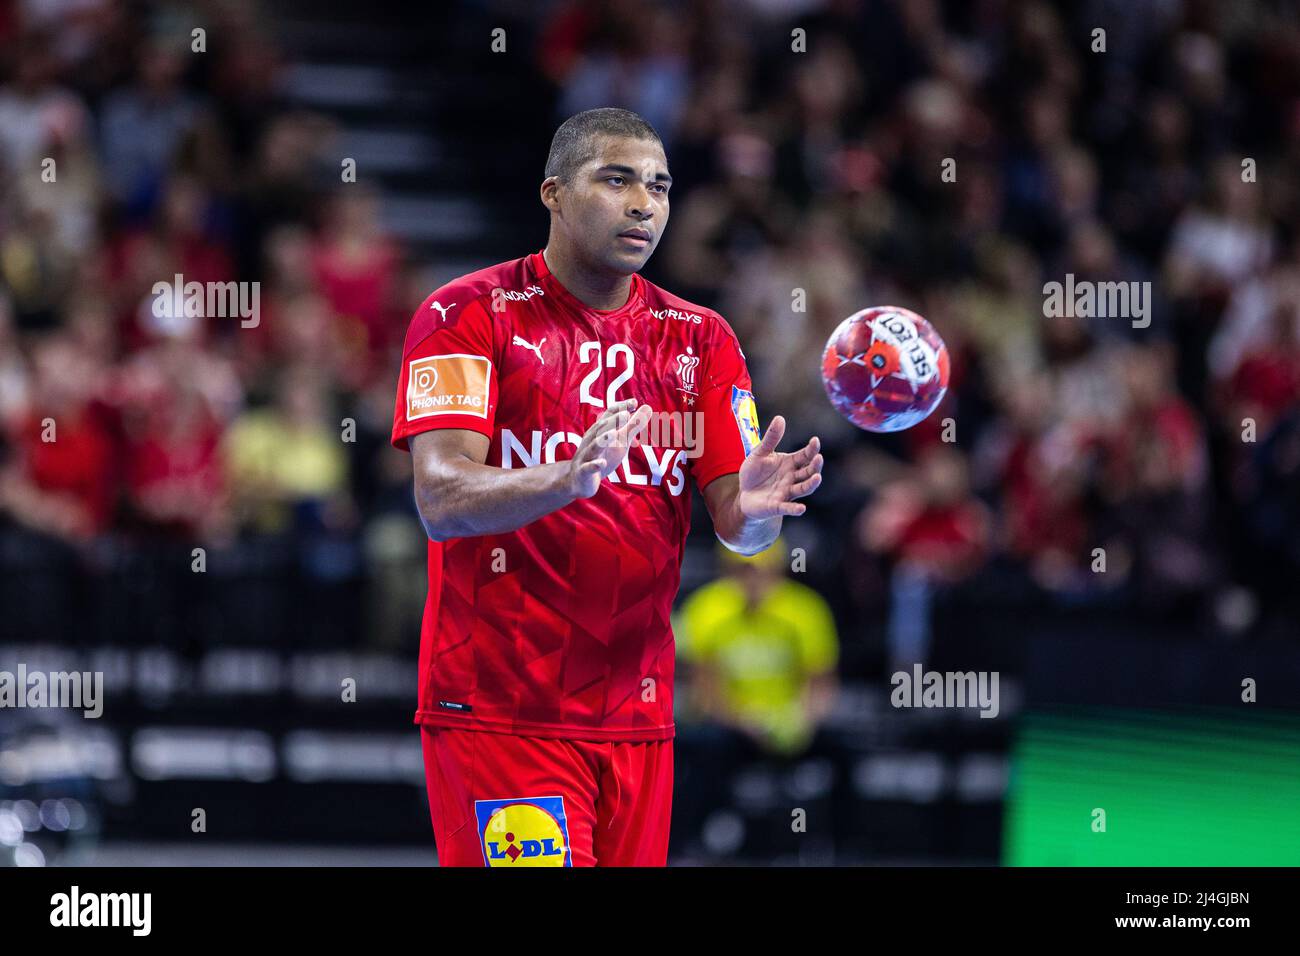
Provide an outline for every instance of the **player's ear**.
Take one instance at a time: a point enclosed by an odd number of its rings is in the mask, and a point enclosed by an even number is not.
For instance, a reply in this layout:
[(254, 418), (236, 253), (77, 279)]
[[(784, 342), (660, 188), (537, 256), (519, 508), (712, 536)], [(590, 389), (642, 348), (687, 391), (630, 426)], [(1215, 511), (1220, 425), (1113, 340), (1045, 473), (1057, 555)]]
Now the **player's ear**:
[(540, 196), (543, 203), (550, 211), (558, 213), (560, 209), (558, 193), (560, 188), (560, 181), (556, 175), (545, 178), (540, 188)]

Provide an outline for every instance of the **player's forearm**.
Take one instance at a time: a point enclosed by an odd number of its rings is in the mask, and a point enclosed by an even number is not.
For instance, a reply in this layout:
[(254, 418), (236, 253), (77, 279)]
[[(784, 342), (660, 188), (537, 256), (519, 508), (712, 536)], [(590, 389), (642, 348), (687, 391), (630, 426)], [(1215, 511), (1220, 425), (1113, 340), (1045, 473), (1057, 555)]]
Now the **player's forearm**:
[(576, 496), (571, 488), (568, 462), (559, 462), (521, 469), (506, 469), (465, 461), (446, 464), (416, 483), (416, 503), (426, 534), (435, 541), (514, 531), (570, 503)]

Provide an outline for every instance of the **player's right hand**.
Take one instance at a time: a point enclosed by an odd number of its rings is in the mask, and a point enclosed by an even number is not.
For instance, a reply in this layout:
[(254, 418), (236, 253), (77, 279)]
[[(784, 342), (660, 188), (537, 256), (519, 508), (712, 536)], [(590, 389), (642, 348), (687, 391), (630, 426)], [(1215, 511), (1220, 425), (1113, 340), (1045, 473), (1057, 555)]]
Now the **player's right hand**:
[(641, 435), (651, 419), (652, 410), (647, 404), (636, 407), (636, 401), (632, 399), (613, 404), (604, 411), (582, 437), (576, 453), (569, 463), (570, 491), (575, 498), (590, 498), (596, 494), (603, 479), (622, 463), (630, 448), (641, 444)]

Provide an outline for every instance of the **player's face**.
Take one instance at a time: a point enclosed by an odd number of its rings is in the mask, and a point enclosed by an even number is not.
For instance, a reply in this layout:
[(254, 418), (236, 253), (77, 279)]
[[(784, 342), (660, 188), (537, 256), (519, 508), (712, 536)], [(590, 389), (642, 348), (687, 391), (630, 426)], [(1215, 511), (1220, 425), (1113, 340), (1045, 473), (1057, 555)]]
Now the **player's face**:
[(621, 137), (602, 137), (596, 156), (580, 169), (567, 192), (564, 215), (572, 240), (590, 263), (620, 274), (630, 274), (642, 268), (657, 246), (668, 220), (670, 178), (664, 152), (659, 143), (650, 140)]

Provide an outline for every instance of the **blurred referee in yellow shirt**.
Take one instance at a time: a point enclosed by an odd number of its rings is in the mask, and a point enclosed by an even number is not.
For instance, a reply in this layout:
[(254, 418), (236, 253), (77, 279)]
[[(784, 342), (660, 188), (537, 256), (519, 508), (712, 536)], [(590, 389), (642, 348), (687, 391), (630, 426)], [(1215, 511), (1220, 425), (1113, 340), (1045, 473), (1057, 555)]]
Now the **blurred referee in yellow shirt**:
[(807, 749), (818, 724), (830, 708), (834, 697), (838, 642), (834, 621), (826, 602), (812, 589), (784, 576), (786, 549), (780, 538), (770, 548), (750, 558), (720, 547), (725, 576), (694, 591), (681, 606), (675, 629), (678, 659), (688, 666), (686, 719), (714, 721), (745, 733), (765, 754), (791, 758)]

